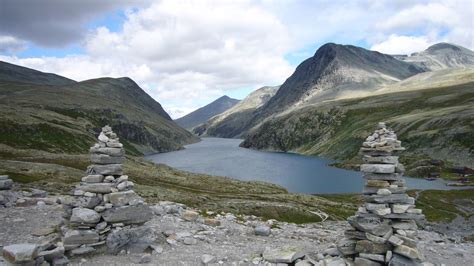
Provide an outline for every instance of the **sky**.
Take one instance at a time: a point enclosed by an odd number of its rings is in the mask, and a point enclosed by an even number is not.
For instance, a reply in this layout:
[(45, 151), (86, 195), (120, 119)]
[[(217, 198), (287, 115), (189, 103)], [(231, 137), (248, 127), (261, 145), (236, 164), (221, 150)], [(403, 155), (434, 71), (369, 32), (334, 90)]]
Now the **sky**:
[(52, 72), (79, 81), (102, 77), (129, 77), (136, 81), (146, 92), (159, 102), (173, 118), (177, 118), (213, 101), (224, 94), (240, 100), (254, 90), (266, 85), (280, 85), (292, 74), (297, 65), (314, 54), (321, 45), (329, 42), (354, 45), (389, 54), (408, 54), (421, 51), (438, 42), (450, 42), (474, 50), (474, 0), (353, 0), (349, 1), (333, 0), (158, 0), (94, 0), (0, 0), (0, 60), (48, 72)]

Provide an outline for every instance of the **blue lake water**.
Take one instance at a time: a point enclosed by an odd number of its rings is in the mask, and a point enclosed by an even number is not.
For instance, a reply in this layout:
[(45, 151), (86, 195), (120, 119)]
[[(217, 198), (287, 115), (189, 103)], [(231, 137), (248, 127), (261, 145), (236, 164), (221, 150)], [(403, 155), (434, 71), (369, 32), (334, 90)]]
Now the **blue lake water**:
[[(204, 138), (199, 143), (188, 145), (183, 150), (146, 156), (146, 158), (156, 163), (162, 163), (178, 169), (196, 173), (231, 177), (241, 180), (258, 180), (277, 184), (292, 192), (313, 194), (348, 193), (357, 193), (362, 192), (364, 181), (360, 172), (334, 168), (327, 165), (335, 161), (322, 158), (288, 153), (266, 152), (247, 149), (238, 147), (242, 140), (217, 138)], [(455, 187), (448, 187), (442, 180), (430, 181), (406, 177), (408, 187), (412, 189), (452, 189)]]

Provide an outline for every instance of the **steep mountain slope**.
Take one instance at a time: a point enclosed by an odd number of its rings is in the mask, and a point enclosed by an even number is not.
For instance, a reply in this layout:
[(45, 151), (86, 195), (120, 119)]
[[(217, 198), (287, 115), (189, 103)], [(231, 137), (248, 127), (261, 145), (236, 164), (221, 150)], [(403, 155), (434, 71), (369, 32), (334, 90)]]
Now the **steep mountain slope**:
[(236, 133), (241, 132), (241, 127), (245, 125), (253, 111), (262, 106), (267, 102), (275, 95), (279, 88), (279, 86), (265, 86), (251, 93), (244, 99), (234, 106), (221, 114), (214, 116), (205, 123), (198, 126), (193, 129), (193, 133), (200, 135), (208, 135), (222, 137), (234, 137)]
[(176, 123), (182, 127), (187, 129), (191, 129), (196, 126), (207, 121), (208, 119), (225, 111), (239, 103), (239, 100), (231, 98), (227, 96), (223, 96), (207, 105), (196, 110), (180, 118), (175, 120)]
[(0, 80), (3, 81), (19, 82), (26, 83), (38, 84), (47, 85), (68, 85), (76, 83), (75, 81), (55, 74), (42, 72), (28, 68), (19, 66), (2, 61), (0, 61)]
[(249, 148), (283, 151), (292, 151), (305, 154), (318, 155), (346, 161), (357, 157), (359, 146), (378, 121), (386, 121), (390, 127), (395, 129), (407, 150), (403, 157), (414, 156), (424, 158), (428, 157), (445, 160), (461, 165), (474, 166), (474, 76), (471, 76), (471, 81), (461, 85), (447, 86), (435, 88), (426, 88), (410, 91), (391, 93), (361, 98), (322, 102), (267, 121), (256, 130), (249, 134), (241, 146)]
[[(134, 82), (128, 78), (103, 78), (71, 83), (67, 85), (50, 85), (50, 74), (41, 77), (41, 72), (35, 72), (28, 69), (19, 73), (18, 77), (24, 77), (27, 82), (35, 80), (36, 84), (19, 82), (7, 77), (6, 80), (0, 80), (0, 143), (19, 149), (34, 149), (52, 152), (75, 153), (88, 153), (88, 148), (95, 140), (95, 135), (102, 126), (106, 124), (112, 125), (127, 149), (128, 154), (136, 155), (152, 152), (177, 150), (185, 144), (197, 141), (194, 136), (174, 123), (160, 105), (147, 94)], [(41, 80), (46, 80), (45, 84), (39, 84)], [(34, 77), (29, 77), (32, 72)]]
[(448, 43), (439, 43), (429, 47), (424, 51), (417, 53), (415, 53), (409, 56), (400, 58), (404, 61), (415, 64), (427, 70), (437, 70), (456, 67), (462, 67), (460, 68), (469, 67), (474, 68), (474, 52), (464, 47)]
[[(336, 99), (349, 93), (370, 93), (385, 85), (392, 84), (424, 71), (423, 69), (412, 64), (401, 61), (389, 55), (367, 50), (356, 46), (329, 43), (319, 47), (314, 56), (302, 62), (295, 71), (281, 86), (277, 93), (265, 104), (247, 116), (246, 121), (240, 121), (239, 130), (235, 130), (225, 136), (229, 137), (244, 136), (250, 131), (256, 128), (269, 118), (290, 113), (300, 108), (326, 100)], [(221, 136), (220, 132), (214, 134)], [(209, 136), (213, 133), (208, 131)]]

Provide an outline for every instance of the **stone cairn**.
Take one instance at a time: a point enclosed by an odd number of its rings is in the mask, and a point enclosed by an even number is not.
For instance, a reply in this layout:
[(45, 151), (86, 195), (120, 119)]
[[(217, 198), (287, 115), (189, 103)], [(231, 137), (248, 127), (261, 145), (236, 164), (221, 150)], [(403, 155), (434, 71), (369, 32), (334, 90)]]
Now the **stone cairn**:
[(360, 165), (366, 182), (363, 194), (365, 203), (357, 212), (355, 216), (348, 217), (348, 221), (352, 228), (345, 231), (345, 238), (338, 243), (338, 250), (346, 257), (354, 258), (355, 265), (416, 265), (423, 259), (417, 248), (417, 224), (425, 221), (420, 209), (415, 208), (415, 199), (406, 194), (407, 187), (403, 178), (404, 166), (398, 162), (398, 153), (404, 150), (394, 131), (387, 129), (385, 123), (379, 123), (376, 131), (366, 139), (361, 148), (364, 164)]
[(71, 255), (80, 255), (92, 252), (106, 244), (109, 249), (116, 249), (108, 238), (110, 233), (129, 228), (133, 225), (143, 224), (151, 219), (153, 215), (151, 208), (147, 206), (143, 199), (133, 191), (134, 183), (128, 180), (128, 176), (123, 174), (122, 164), (125, 158), (125, 153), (122, 145), (110, 126), (104, 126), (98, 138), (99, 142), (90, 148), (90, 157), (92, 164), (88, 167), (86, 172), (87, 176), (83, 177), (80, 184), (73, 190), (74, 199), (67, 204), (63, 204), (65, 208), (66, 225), (62, 227), (64, 248)]

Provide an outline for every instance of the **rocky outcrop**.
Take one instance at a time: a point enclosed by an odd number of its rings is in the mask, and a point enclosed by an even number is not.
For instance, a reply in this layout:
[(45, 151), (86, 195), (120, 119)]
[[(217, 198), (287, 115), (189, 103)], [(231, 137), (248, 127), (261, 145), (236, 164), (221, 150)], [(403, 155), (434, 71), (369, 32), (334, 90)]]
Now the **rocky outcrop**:
[[(407, 195), (405, 182), (402, 177), (404, 170), (403, 165), (399, 163), (397, 154), (404, 150), (395, 133), (387, 128), (385, 123), (379, 123), (378, 129), (364, 141), (361, 150), (365, 163), (360, 166), (366, 180), (366, 184), (363, 192), (365, 201), (365, 205), (359, 209), (355, 216), (348, 217), (348, 222), (353, 227), (345, 232), (346, 237), (339, 242), (338, 248), (340, 253), (347, 257), (354, 258), (355, 265), (401, 265), (397, 262), (401, 260), (407, 261), (405, 265), (417, 265), (423, 258), (417, 248), (417, 223), (423, 223), (425, 218), (420, 209), (415, 208), (415, 199)], [(402, 255), (402, 259), (397, 257)]]

